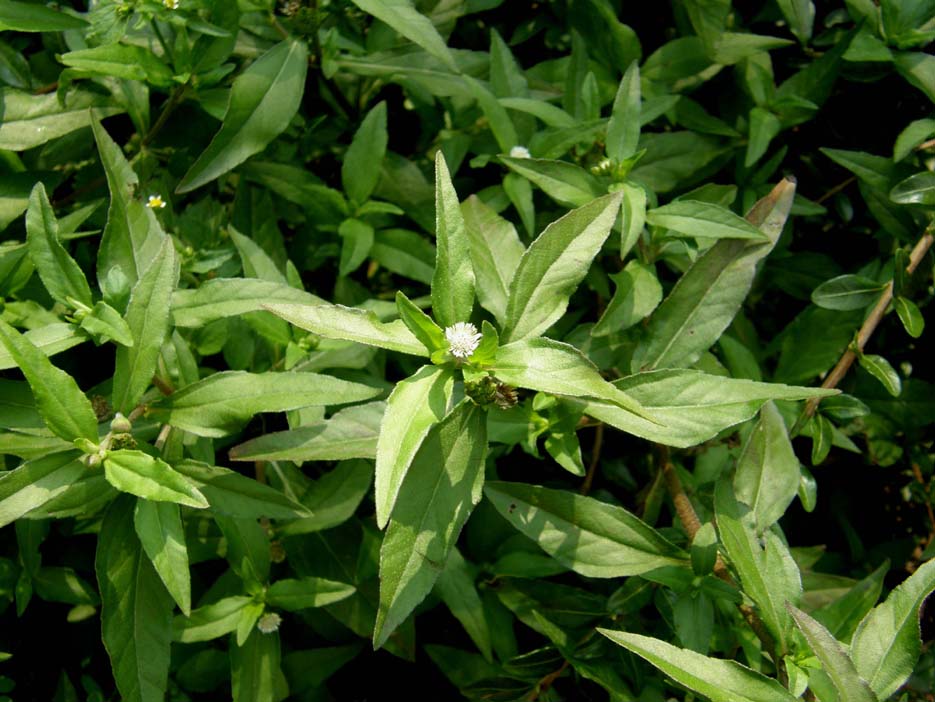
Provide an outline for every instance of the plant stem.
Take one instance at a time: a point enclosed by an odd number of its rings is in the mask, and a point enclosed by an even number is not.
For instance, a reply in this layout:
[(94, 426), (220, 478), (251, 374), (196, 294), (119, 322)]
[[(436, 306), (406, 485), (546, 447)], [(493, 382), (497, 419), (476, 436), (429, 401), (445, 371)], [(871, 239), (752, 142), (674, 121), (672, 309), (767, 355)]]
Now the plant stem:
[(141, 141), (141, 148), (148, 146), (165, 125), (169, 117), (182, 101), (187, 89), (187, 85), (182, 85), (175, 88), (164, 106), (156, 121), (149, 130), (143, 137)]
[[(885, 315), (889, 306), (893, 299), (893, 281), (891, 280), (885, 287), (878, 301), (860, 328), (853, 348), (848, 348), (820, 386), (826, 389), (836, 388), (861, 353)], [(933, 244), (935, 227), (934, 223), (929, 225), (912, 250), (906, 271), (911, 276)], [(792, 435), (798, 434), (805, 422), (814, 415), (822, 398), (812, 398), (807, 404), (792, 431)]]
[(591, 458), (586, 476), (579, 491), (580, 495), (586, 495), (590, 492), (597, 467), (600, 461), (601, 450), (603, 441), (604, 429), (604, 424), (602, 422), (595, 425), (595, 433), (592, 447)]

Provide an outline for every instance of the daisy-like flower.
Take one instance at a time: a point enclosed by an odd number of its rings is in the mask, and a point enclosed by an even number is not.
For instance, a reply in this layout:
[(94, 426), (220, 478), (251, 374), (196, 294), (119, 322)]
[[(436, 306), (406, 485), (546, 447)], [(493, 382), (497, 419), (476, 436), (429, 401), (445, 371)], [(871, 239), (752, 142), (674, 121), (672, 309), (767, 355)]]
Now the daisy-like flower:
[(445, 337), (448, 342), (451, 355), (459, 359), (466, 359), (476, 350), (482, 338), (482, 336), (474, 325), (468, 322), (458, 322), (453, 325), (445, 329)]
[(146, 206), (152, 209), (161, 209), (165, 207), (166, 203), (160, 195), (150, 195), (147, 201)]
[(510, 149), (509, 156), (513, 158), (523, 158), (527, 159), (532, 157), (527, 147), (519, 145), (515, 145)]
[(275, 632), (279, 629), (282, 619), (277, 613), (266, 613), (260, 617), (257, 623), (257, 629), (262, 633), (267, 634)]
[(171, 10), (175, 10), (179, 9), (180, 4), (180, 0), (163, 0), (164, 6)]

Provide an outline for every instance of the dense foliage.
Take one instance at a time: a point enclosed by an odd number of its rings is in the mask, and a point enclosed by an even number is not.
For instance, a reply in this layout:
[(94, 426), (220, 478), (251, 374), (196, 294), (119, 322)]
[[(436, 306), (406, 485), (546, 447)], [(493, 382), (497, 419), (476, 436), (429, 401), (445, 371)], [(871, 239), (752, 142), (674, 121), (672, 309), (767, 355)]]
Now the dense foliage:
[(614, 0), (319, 0), (0, 0), (0, 526), (0, 700), (227, 700), (258, 702), (376, 699), (398, 694), (425, 699), (793, 702), (931, 701), (935, 682), (934, 616), (923, 605), (935, 585), (935, 379), (924, 312), (932, 308), (935, 135), (935, 0), (684, 0), (640, 4)]

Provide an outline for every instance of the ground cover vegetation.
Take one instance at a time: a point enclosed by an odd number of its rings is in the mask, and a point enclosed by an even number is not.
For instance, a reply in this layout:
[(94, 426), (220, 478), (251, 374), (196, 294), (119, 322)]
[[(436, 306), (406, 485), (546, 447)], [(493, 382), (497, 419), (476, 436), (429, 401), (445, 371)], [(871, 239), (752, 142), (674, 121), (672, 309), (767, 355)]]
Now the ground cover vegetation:
[(931, 0), (762, 1), (480, 0), (3, 0), (0, 20), (0, 699), (126, 702), (423, 699), (771, 702), (933, 701), (935, 616), (924, 600), (935, 587), (935, 381), (925, 312), (932, 307), (935, 191), (935, 3)]

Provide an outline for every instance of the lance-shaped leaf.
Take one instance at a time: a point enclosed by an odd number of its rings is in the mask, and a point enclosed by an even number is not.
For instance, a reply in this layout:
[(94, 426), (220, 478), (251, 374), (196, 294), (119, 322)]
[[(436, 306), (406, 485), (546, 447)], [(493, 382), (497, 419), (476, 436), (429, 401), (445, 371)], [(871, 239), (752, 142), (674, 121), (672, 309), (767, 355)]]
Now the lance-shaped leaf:
[(822, 665), (832, 682), (837, 693), (839, 702), (877, 702), (877, 698), (858, 673), (853, 663), (841, 643), (837, 641), (823, 625), (804, 612), (787, 603), (786, 608)]
[(433, 366), (424, 366), (408, 378), (398, 383), (389, 397), (380, 427), (376, 453), (375, 496), (377, 523), (381, 529), (387, 524), (407, 472), (419, 449), (432, 427), (443, 419), (448, 412), (454, 388), (454, 376), (452, 371)]
[(238, 445), (230, 450), (229, 455), (233, 461), (286, 460), (301, 462), (319, 460), (342, 460), (356, 458), (375, 458), (380, 426), (387, 405), (382, 400), (347, 408), (336, 413), (326, 420), (311, 423), (291, 430), (266, 434)]
[(460, 72), (454, 59), (444, 40), (439, 34), (431, 20), (417, 11), (409, 0), (352, 0), (360, 9), (374, 16), (391, 27), (404, 37), (421, 47), (430, 54), (441, 61), (447, 68), (456, 73)]
[(264, 633), (254, 628), (242, 644), (231, 641), (230, 652), (232, 698), (233, 702), (273, 702), (284, 699), (288, 696), (288, 688), (280, 666), (281, 657), (279, 636), (276, 632)]
[(576, 398), (592, 398), (604, 401), (644, 418), (651, 423), (656, 420), (638, 402), (615, 386), (603, 379), (598, 370), (576, 347), (541, 337), (514, 342), (498, 349), (494, 368), (498, 379), (510, 385)]
[(435, 592), (445, 603), (453, 615), (457, 618), (487, 661), (492, 661), (491, 636), (483, 604), (475, 584), (475, 575), (471, 566), (463, 557), (456, 547), (451, 548), (445, 567), (435, 584)]
[(198, 508), (205, 508), (210, 505), (200, 491), (196, 488), (183, 476), (162, 460), (137, 450), (124, 449), (109, 452), (104, 460), (105, 475), (109, 483), (119, 490), (150, 500), (176, 503)]
[(358, 460), (342, 461), (332, 470), (315, 481), (302, 496), (302, 502), (312, 516), (293, 521), (279, 526), (279, 533), (284, 535), (303, 534), (326, 530), (339, 525), (352, 517), (363, 499), (371, 489), (373, 482), (373, 465), (370, 461)]
[(640, 519), (624, 509), (598, 500), (569, 492), (520, 483), (490, 482), (485, 486), (485, 495), (505, 519), (563, 565), (585, 576), (605, 578), (638, 575), (667, 566), (688, 567), (688, 555)]
[(617, 90), (607, 128), (606, 143), (606, 152), (608, 157), (618, 163), (634, 155), (639, 141), (641, 104), (640, 75), (638, 61), (634, 61), (626, 70)]
[(436, 170), (435, 196), (436, 208), (436, 263), (432, 281), (432, 303), (433, 313), (440, 326), (445, 327), (469, 320), (473, 308), (475, 276), (471, 259), (469, 242), (457, 195), (452, 184), (447, 165), (441, 151), (436, 154), (435, 166)]
[(448, 347), (444, 331), (436, 324), (434, 320), (417, 306), (401, 291), (396, 292), (396, 303), (401, 319), (413, 334), (426, 348), (430, 354), (439, 351), (446, 351)]
[(127, 308), (125, 317), (133, 338), (133, 346), (117, 348), (113, 385), (113, 405), (118, 411), (129, 414), (151, 383), (162, 346), (169, 331), (170, 305), (171, 297), (179, 279), (179, 266), (172, 240), (166, 236), (155, 259), (133, 288)]
[(317, 577), (303, 577), (292, 579), (283, 579), (275, 582), (266, 590), (266, 603), (272, 606), (290, 611), (296, 611), (307, 608), (324, 606), (347, 598), (355, 592), (354, 586), (344, 583)]
[(504, 327), (501, 333), (502, 342), (517, 341), (542, 333), (562, 316), (568, 305), (569, 298), (587, 273), (591, 263), (608, 236), (620, 209), (622, 193), (613, 193), (574, 210), (548, 226), (523, 254), (510, 284)]
[(643, 658), (680, 684), (705, 696), (713, 702), (794, 702), (798, 698), (785, 689), (780, 683), (734, 661), (710, 658), (690, 650), (677, 647), (655, 638), (630, 633), (599, 628), (598, 631), (609, 639)]
[(128, 702), (162, 702), (166, 695), (172, 627), (173, 602), (145, 553), (135, 533), (133, 523), (134, 499), (124, 495), (113, 503), (105, 515), (98, 542), (95, 566), (101, 597), (102, 637), (110, 658), (115, 680), (122, 699)]
[(84, 91), (73, 91), (67, 94), (61, 103), (56, 93), (37, 95), (7, 87), (0, 88), (0, 108), (3, 114), (3, 120), (0, 124), (0, 149), (19, 151), (30, 149), (87, 126), (92, 122), (91, 107), (95, 108), (94, 113), (101, 118), (124, 112), (123, 108), (110, 106), (110, 100), (104, 96)]
[(755, 276), (758, 262), (769, 253), (778, 239), (791, 207), (795, 189), (794, 182), (787, 179), (780, 183), (747, 214), (745, 219), (769, 238), (764, 243), (733, 239), (719, 241), (695, 261), (652, 315), (633, 356), (632, 365), (633, 370), (651, 370), (659, 368), (683, 367), (695, 362), (720, 336), (733, 319), (747, 295)]
[(760, 545), (756, 532), (755, 516), (748, 506), (738, 501), (729, 480), (723, 479), (717, 485), (715, 496), (715, 513), (720, 541), (739, 577), (743, 591), (754, 601), (760, 618), (776, 642), (779, 655), (788, 653), (791, 621), (784, 603), (798, 601), (802, 591), (801, 579), (798, 568), (785, 545), (772, 531), (764, 533), (764, 546)]
[(231, 596), (201, 607), (191, 611), (190, 616), (174, 618), (172, 628), (173, 640), (185, 643), (191, 643), (211, 640), (229, 633), (235, 630), (240, 619), (241, 611), (252, 602), (252, 598), (247, 596)]
[(889, 595), (885, 601), (873, 609), (861, 622), (851, 642), (850, 654), (858, 671), (881, 700), (889, 698), (912, 673), (921, 651), (919, 609), (926, 598), (935, 588), (935, 560), (930, 560), (921, 566)]
[(510, 283), (524, 251), (513, 224), (497, 215), (497, 213), (476, 196), (472, 195), (462, 205), (465, 228), (470, 244), (470, 251), (477, 284), (476, 294), (481, 305), (490, 312), (502, 324), (505, 318)]
[(315, 373), (266, 373), (256, 374), (239, 371), (230, 371), (213, 374), (181, 389), (150, 407), (148, 416), (201, 436), (220, 437), (233, 433), (256, 413), (284, 411), (316, 405), (334, 405), (365, 400), (380, 394), (381, 389)]
[(713, 203), (688, 200), (678, 200), (664, 206), (647, 211), (647, 222), (652, 225), (667, 228), (688, 236), (698, 238), (724, 239), (728, 238), (741, 239), (749, 239), (762, 242), (767, 240), (767, 236), (751, 223), (723, 206)]
[(502, 162), (514, 171), (541, 188), (544, 192), (561, 205), (569, 207), (578, 207), (583, 206), (604, 194), (605, 190), (596, 177), (577, 165), (563, 161), (540, 159), (501, 157)]
[(0, 30), (4, 31), (9, 30), (21, 32), (52, 32), (83, 28), (87, 26), (86, 20), (66, 14), (45, 6), (26, 2), (20, 2), (13, 0), (7, 0), (0, 9)]
[(66, 306), (72, 307), (67, 298), (72, 298), (86, 306), (92, 306), (91, 292), (87, 281), (79, 266), (59, 242), (59, 227), (43, 184), (39, 182), (34, 187), (29, 199), (29, 206), (26, 217), (27, 240), (30, 256), (42, 281), (52, 298)]
[(388, 139), (386, 102), (380, 102), (370, 110), (361, 122), (343, 159), (341, 171), (341, 177), (345, 192), (353, 202), (362, 204), (370, 197), (379, 180), (382, 162), (385, 155)]
[(635, 374), (614, 382), (615, 386), (637, 401), (659, 424), (653, 423), (604, 402), (587, 401), (584, 412), (593, 417), (632, 434), (667, 445), (683, 448), (699, 444), (713, 437), (723, 430), (752, 418), (767, 400), (799, 400), (836, 394), (833, 390), (768, 383), (710, 375), (700, 371), (684, 369), (672, 369)]
[(284, 41), (269, 50), (247, 68), (233, 83), (227, 108), (221, 129), (185, 175), (177, 188), (178, 193), (189, 192), (211, 181), (234, 168), (251, 156), (261, 151), (287, 127), (298, 110), (304, 91), (308, 60), (306, 43), (302, 41)]
[(734, 479), (734, 488), (738, 499), (752, 508), (755, 517), (757, 532), (761, 533), (779, 519), (797, 494), (801, 474), (798, 460), (795, 455), (784, 421), (773, 403), (768, 401), (760, 410), (760, 417), (748, 438), (737, 461), (737, 467)]
[[(73, 347), (87, 340), (86, 335), (77, 333), (75, 325), (64, 323), (54, 323), (26, 331), (22, 336), (30, 342), (46, 356), (51, 356)], [(0, 344), (0, 371), (18, 366), (16, 361), (5, 345)]]
[(211, 279), (195, 289), (177, 290), (172, 297), (173, 324), (180, 327), (200, 327), (211, 321), (262, 310), (267, 305), (285, 303), (296, 303), (300, 305), (321, 305), (325, 302), (316, 296), (288, 285), (253, 278)]
[(859, 623), (874, 606), (877, 602), (883, 587), (884, 579), (890, 568), (890, 563), (887, 559), (873, 572), (858, 582), (838, 598), (811, 612), (814, 618), (826, 627), (832, 635), (843, 643), (849, 643)]
[(468, 399), (453, 409), (427, 436), (412, 463), (402, 487), (380, 550), (380, 598), (373, 637), (374, 647), (380, 647), (430, 591), (444, 568), (448, 555), (469, 515), (480, 499), (484, 476), (483, 469), (487, 449), (486, 413)]
[(0, 474), (0, 527), (10, 524), (34, 509), (40, 507), (64, 492), (83, 475), (86, 468), (78, 459), (78, 451), (68, 451), (44, 456), (23, 463), (13, 470)]
[(83, 438), (96, 444), (98, 440), (97, 421), (92, 405), (72, 377), (52, 364), (46, 355), (35, 346), (30, 340), (0, 318), (0, 343), (7, 351), (28, 381), (36, 402), (36, 407), (49, 429), (58, 436), (67, 441)]
[[(107, 220), (102, 237), (98, 256), (97, 277), (101, 289), (108, 300), (124, 300), (142, 273), (155, 258), (165, 236), (153, 210), (145, 205), (136, 195), (136, 189), (139, 184), (138, 178), (119, 147), (96, 119), (91, 124), (110, 191), (110, 203)], [(124, 304), (116, 304), (117, 309), (122, 309)]]
[(336, 305), (269, 304), (261, 306), (298, 327), (328, 338), (351, 341), (419, 356), (427, 356), (428, 352), (421, 342), (413, 335), (401, 320), (385, 323), (380, 321), (372, 311)]
[(172, 70), (161, 58), (145, 47), (119, 43), (108, 43), (97, 46), (64, 53), (58, 58), (63, 64), (84, 74), (109, 76), (130, 80), (144, 81), (156, 86), (166, 87), (172, 84), (173, 78)]
[(246, 519), (270, 518), (284, 520), (300, 518), (308, 515), (308, 510), (299, 503), (272, 487), (225, 468), (206, 464), (195, 461), (181, 461), (173, 467), (183, 475), (205, 496), (214, 512), (232, 517)]
[(185, 541), (185, 536), (178, 505), (170, 502), (158, 502), (138, 498), (134, 514), (134, 527), (143, 549), (169, 593), (187, 617), (191, 612), (191, 593), (188, 552)]

